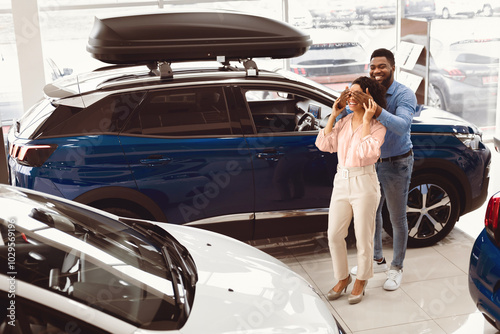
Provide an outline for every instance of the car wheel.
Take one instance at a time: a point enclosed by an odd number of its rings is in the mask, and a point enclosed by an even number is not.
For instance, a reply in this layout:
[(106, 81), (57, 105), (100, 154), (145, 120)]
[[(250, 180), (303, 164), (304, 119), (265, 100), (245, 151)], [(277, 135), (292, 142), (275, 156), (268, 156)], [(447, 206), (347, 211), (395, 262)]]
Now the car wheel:
[(443, 8), (442, 13), (442, 18), (445, 19), (449, 19), (450, 17), (450, 13), (448, 9), (447, 8)]
[(440, 89), (434, 86), (435, 95), (434, 98), (434, 105), (435, 107), (443, 110), (447, 110), (446, 107), (446, 101), (444, 97), (444, 95)]
[(371, 25), (372, 23), (372, 19), (370, 15), (368, 14), (364, 14), (362, 18), (362, 21), (364, 25)]
[[(413, 177), (410, 185), (407, 206), (408, 234), (408, 247), (425, 247), (430, 246), (443, 239), (453, 228), (458, 218), (459, 212), (459, 197), (456, 189), (451, 182), (444, 178), (433, 174), (423, 174)], [(383, 222), (384, 230), (392, 237), (392, 227), (388, 211), (384, 206), (383, 215)]]
[(493, 11), (490, 5), (488, 4), (484, 5), (484, 6), (482, 10), (482, 14), (485, 16), (489, 17), (493, 15)]

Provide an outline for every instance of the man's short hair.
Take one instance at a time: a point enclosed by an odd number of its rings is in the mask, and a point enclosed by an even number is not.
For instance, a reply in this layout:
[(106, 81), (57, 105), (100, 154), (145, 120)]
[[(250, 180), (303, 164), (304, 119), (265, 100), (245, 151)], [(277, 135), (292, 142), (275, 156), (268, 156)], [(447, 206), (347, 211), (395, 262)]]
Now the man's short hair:
[(370, 59), (370, 61), (375, 57), (385, 57), (389, 62), (391, 66), (395, 66), (395, 60), (394, 55), (390, 50), (383, 48), (379, 48), (372, 52)]

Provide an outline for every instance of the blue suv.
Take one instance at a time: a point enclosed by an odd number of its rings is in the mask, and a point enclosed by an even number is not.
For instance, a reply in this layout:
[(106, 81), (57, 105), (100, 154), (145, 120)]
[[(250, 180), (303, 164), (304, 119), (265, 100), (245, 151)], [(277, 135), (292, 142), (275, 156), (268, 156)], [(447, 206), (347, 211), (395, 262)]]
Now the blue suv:
[[(12, 128), (8, 136), (10, 181), (12, 185), (34, 189), (93, 206), (119, 215), (202, 227), (244, 240), (322, 231), (326, 230), (328, 210), (338, 156), (319, 151), (314, 145), (318, 130), (325, 125), (338, 92), (287, 71), (269, 71), (258, 68), (253, 60), (243, 61), (244, 66), (224, 61), (215, 65), (196, 62), (185, 64), (173, 62), (165, 70), (138, 59), (138, 65), (110, 67), (82, 75), (63, 78), (45, 87), (45, 98), (29, 110)], [(414, 247), (431, 245), (447, 235), (461, 216), (481, 206), (486, 199), (491, 153), (481, 140), (481, 132), (472, 124), (441, 110), (420, 107), (412, 125), (415, 162), (408, 203), (409, 245)], [(127, 57), (112, 58), (95, 51), (109, 62), (119, 63)], [(390, 221), (386, 211), (385, 229), (391, 235)], [(228, 23), (225, 19), (224, 26), (227, 33)]]

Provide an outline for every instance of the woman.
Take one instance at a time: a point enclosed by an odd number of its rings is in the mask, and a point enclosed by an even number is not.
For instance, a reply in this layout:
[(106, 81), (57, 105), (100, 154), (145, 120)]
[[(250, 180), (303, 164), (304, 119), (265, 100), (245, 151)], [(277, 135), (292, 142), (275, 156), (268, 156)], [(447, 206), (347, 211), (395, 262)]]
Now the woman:
[[(334, 185), (329, 212), (328, 237), (334, 272), (334, 276), (339, 282), (328, 292), (328, 299), (334, 300), (340, 297), (347, 289), (352, 280), (348, 270), (346, 238), (351, 220), (354, 216), (354, 224), (356, 240), (358, 267), (357, 277), (350, 295), (348, 299), (350, 304), (358, 303), (362, 300), (367, 282), (373, 275), (373, 243), (376, 212), (380, 197), (380, 188), (375, 168), (375, 164), (380, 155), (380, 148), (384, 141), (386, 129), (382, 124), (373, 118), (378, 105), (385, 108), (385, 88), (376, 81), (368, 77), (360, 77), (352, 82), (350, 89), (346, 89), (335, 102), (326, 127), (319, 132), (315, 145), (322, 151), (337, 152), (338, 158), (338, 166), (334, 181)], [(358, 101), (352, 93), (357, 91), (365, 92), (372, 97), (367, 105)], [(345, 109), (346, 103), (351, 112), (336, 123), (336, 118)]]

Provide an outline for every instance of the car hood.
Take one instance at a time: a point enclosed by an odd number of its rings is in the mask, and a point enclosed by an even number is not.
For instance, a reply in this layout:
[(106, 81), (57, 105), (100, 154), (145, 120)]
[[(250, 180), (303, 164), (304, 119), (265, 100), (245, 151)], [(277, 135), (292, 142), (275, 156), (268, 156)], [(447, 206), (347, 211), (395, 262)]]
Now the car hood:
[(186, 323), (181, 330), (182, 333), (279, 333), (338, 333), (336, 322), (323, 301), (306, 281), (278, 260), (251, 246), (225, 236), (195, 228), (159, 223), (159, 225), (170, 233), (189, 250), (196, 264), (199, 278), (197, 284), (192, 310)]
[(478, 127), (462, 118), (451, 113), (440, 109), (424, 106), (416, 113), (411, 126), (411, 131), (414, 133), (443, 133), (466, 134), (482, 134)]

